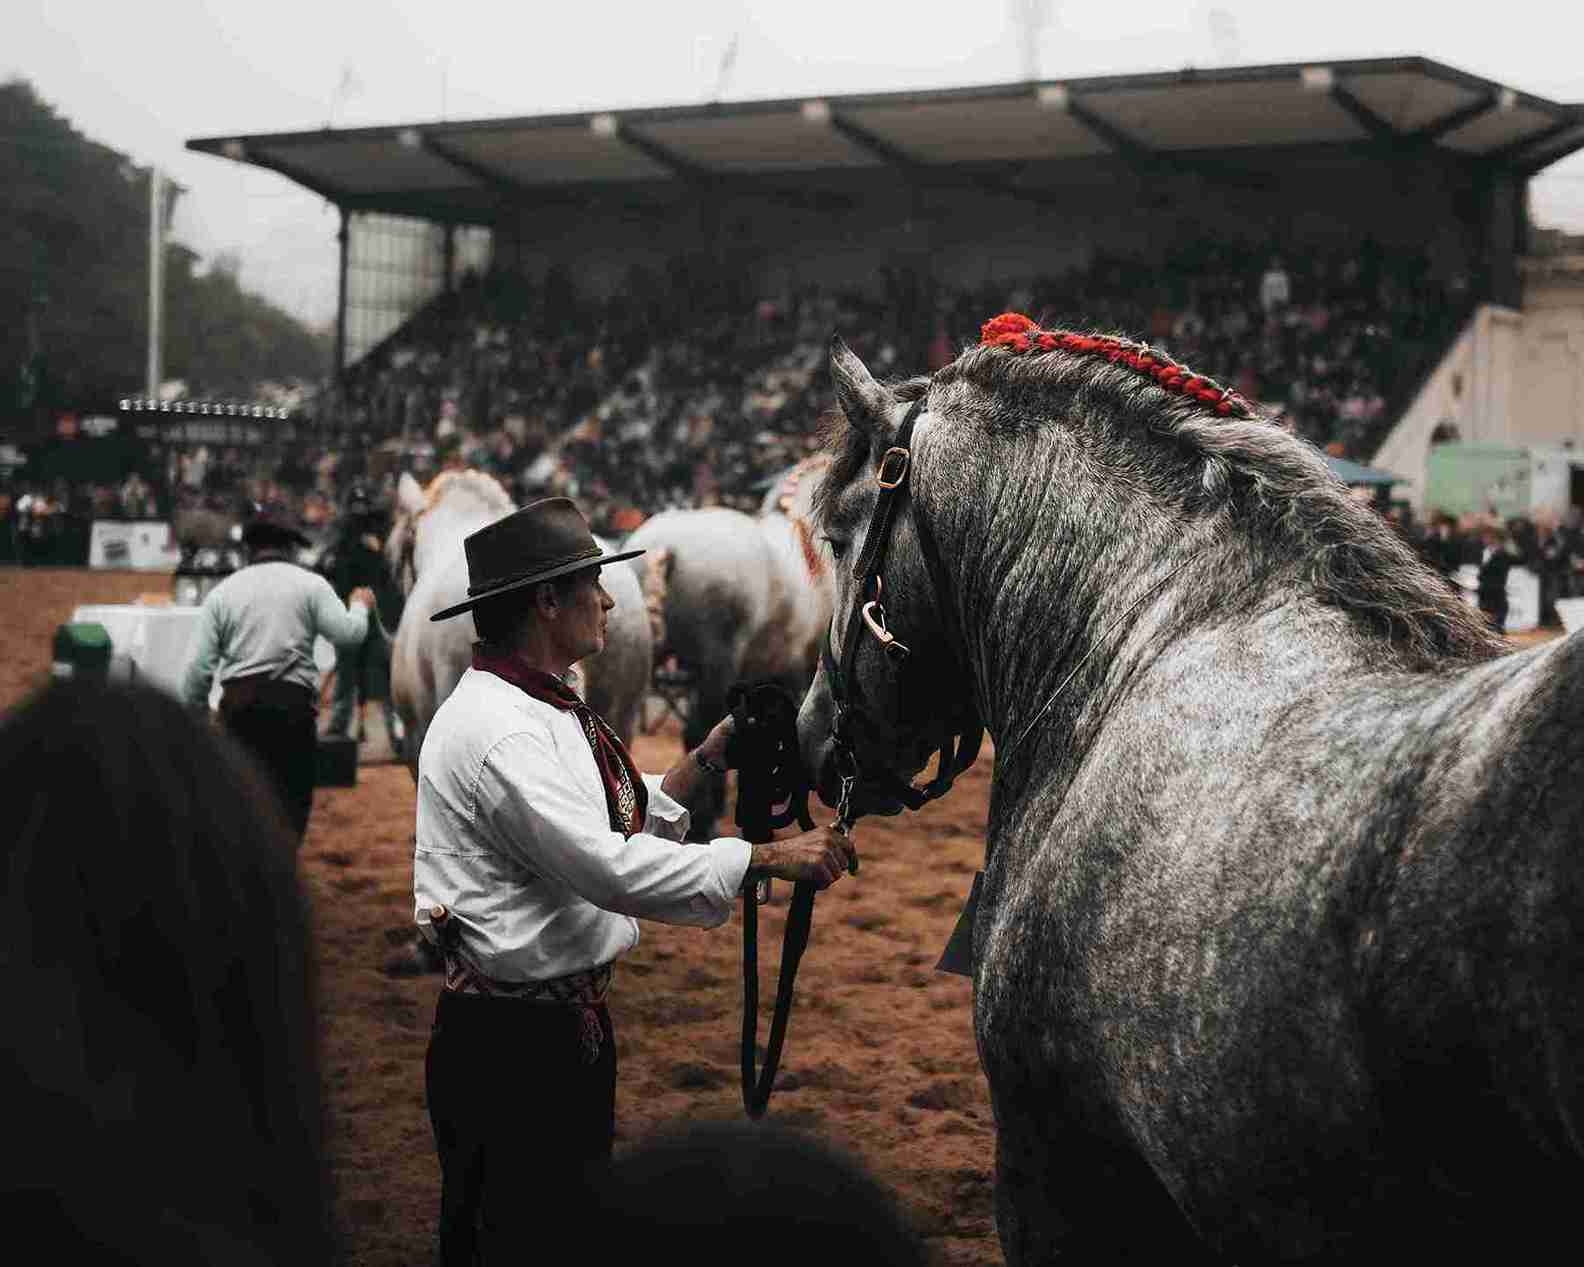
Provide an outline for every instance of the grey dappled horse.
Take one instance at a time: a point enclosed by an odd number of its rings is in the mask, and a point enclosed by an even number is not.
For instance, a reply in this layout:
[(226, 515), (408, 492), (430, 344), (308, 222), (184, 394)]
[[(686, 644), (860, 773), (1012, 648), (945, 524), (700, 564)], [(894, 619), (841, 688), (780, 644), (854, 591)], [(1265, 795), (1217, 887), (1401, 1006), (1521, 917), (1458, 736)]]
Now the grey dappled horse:
[[(839, 649), (858, 598), (852, 572), (877, 495), (876, 470), (912, 404), (923, 399), (883, 572), (884, 617), (912, 654), (898, 666), (865, 628), (845, 688), (869, 714), (855, 732), (859, 808), (896, 812), (883, 774), (913, 778), (948, 727), (977, 711), (997, 746), (982, 889), (973, 928), (974, 1025), (997, 1121), (996, 1222), (1008, 1263), (1118, 1261), (1519, 1261), (1576, 1236), (1584, 1038), (1584, 637), (1511, 652), (1328, 472), (1319, 453), (1147, 348), (1035, 331), (968, 351), (932, 377), (885, 388), (838, 339), (830, 363), (844, 419), (817, 506), (819, 528), (841, 560), (832, 646)], [(838, 797), (831, 672), (821, 668), (799, 717), (804, 757), (828, 802)], [(939, 577), (924, 564), (919, 525), (936, 543)]]
[[(469, 666), (476, 634), (471, 613), (437, 623), (430, 620), (432, 613), (465, 600), (468, 580), (463, 541), (469, 533), (517, 509), (498, 481), (486, 473), (472, 470), (440, 473), (425, 490), (407, 473), (399, 480), (393, 526), (386, 545), (387, 561), (407, 597), (392, 649), (392, 699), (407, 729), (406, 757), (415, 778), (422, 741), (435, 712)], [(601, 570), (601, 583), (617, 602), (608, 619), (606, 649), (576, 665), (573, 684), (626, 744), (632, 741), (649, 686), (653, 644), (637, 578), (626, 568), (615, 566)]]
[[(648, 571), (658, 588), (660, 654), (673, 654), (693, 679), (683, 741), (692, 749), (725, 713), (727, 692), (736, 681), (775, 680), (800, 698), (812, 679), (820, 638), (830, 618), (834, 586), (828, 557), (816, 548), (805, 512), (816, 479), (803, 478), (811, 465), (816, 471), (827, 465), (823, 458), (794, 468), (792, 486), (772, 491), (757, 516), (721, 507), (668, 511), (653, 516), (622, 541), (622, 548), (651, 551), (627, 564), (636, 577)], [(714, 787), (712, 803), (699, 803), (690, 830), (695, 837), (707, 837), (724, 804), (724, 790)], [(656, 578), (650, 565), (658, 561), (662, 573)]]

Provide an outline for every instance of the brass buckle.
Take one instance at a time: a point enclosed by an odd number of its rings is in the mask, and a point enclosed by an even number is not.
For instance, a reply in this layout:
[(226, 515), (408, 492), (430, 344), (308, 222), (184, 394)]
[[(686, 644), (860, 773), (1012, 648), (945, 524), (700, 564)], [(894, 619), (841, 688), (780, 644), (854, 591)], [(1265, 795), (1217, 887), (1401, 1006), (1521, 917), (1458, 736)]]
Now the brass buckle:
[[(885, 611), (877, 599), (864, 603), (861, 609), (861, 616), (869, 630), (880, 643), (888, 656), (895, 663), (899, 664), (910, 655), (910, 649), (896, 639), (885, 626)], [(878, 619), (873, 613), (877, 608), (879, 613)]]
[[(877, 485), (884, 490), (891, 490), (899, 486), (905, 478), (909, 467), (910, 450), (899, 446), (892, 446), (883, 456), (877, 474)], [(887, 468), (894, 454), (899, 460), (899, 465), (894, 477), (887, 479)]]

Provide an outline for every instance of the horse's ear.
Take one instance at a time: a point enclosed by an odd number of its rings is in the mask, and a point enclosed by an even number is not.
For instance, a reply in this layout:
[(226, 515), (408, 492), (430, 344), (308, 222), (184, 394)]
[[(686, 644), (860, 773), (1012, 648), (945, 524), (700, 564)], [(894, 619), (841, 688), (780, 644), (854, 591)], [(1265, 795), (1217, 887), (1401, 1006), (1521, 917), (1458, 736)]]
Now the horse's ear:
[(852, 352), (838, 334), (833, 336), (830, 347), (830, 361), (832, 377), (838, 402), (849, 423), (873, 441), (888, 419), (892, 398), (890, 393), (874, 379), (860, 358)]
[(398, 507), (409, 515), (415, 515), (424, 509), (425, 496), (422, 488), (410, 472), (404, 471), (399, 478), (396, 491), (396, 499)]

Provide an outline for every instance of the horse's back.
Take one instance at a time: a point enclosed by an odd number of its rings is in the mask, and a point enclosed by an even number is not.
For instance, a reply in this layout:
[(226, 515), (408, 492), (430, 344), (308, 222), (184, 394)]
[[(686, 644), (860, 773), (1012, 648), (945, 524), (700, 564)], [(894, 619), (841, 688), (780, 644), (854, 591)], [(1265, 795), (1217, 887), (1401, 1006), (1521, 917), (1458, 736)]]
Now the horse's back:
[[(775, 561), (754, 518), (736, 510), (716, 507), (664, 512), (649, 519), (623, 542), (624, 549), (667, 550), (670, 554), (663, 602), (666, 637), (672, 649), (689, 659), (734, 660), (770, 614)], [(631, 560), (634, 569), (642, 569), (645, 558)]]

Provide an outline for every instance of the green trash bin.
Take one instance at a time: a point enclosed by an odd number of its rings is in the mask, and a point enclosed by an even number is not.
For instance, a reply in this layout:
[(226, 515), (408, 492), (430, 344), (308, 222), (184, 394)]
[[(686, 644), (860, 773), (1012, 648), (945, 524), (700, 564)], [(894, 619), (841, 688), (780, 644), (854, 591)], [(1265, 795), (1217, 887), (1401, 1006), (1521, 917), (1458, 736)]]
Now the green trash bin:
[(96, 622), (70, 622), (58, 626), (53, 643), (53, 674), (57, 677), (88, 676), (108, 680), (112, 655), (112, 645), (109, 633), (103, 624)]

